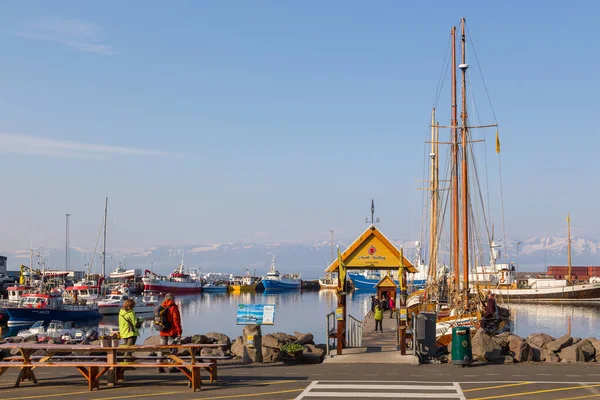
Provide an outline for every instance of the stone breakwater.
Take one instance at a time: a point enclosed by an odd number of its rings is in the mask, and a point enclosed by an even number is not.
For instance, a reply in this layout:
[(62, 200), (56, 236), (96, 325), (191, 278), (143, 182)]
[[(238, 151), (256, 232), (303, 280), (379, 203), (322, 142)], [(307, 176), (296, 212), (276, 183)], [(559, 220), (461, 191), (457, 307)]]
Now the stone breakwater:
[[(593, 337), (583, 339), (566, 335), (556, 338), (544, 333), (535, 333), (524, 338), (507, 332), (496, 335), (489, 335), (481, 329), (476, 332), (472, 340), (472, 350), (474, 360), (508, 364), (512, 363), (529, 362), (569, 363), (580, 362), (600, 362), (600, 341)], [(451, 343), (447, 348), (451, 354)]]
[[(182, 337), (181, 344), (219, 344), (223, 346), (211, 348), (203, 348), (200, 356), (213, 357), (231, 356), (236, 361), (246, 363), (265, 363), (286, 362), (310, 364), (321, 363), (325, 356), (326, 344), (315, 344), (313, 333), (294, 332), (294, 335), (281, 332), (269, 334), (263, 336), (259, 325), (246, 325), (243, 330), (243, 334), (232, 341), (227, 335), (215, 332)], [(38, 342), (35, 335), (24, 338), (20, 337), (9, 337), (0, 343)], [(58, 340), (49, 340), (45, 343), (87, 344), (100, 345), (99, 340), (65, 341)], [(284, 345), (298, 344), (302, 350), (292, 355), (281, 349)], [(145, 345), (160, 345), (160, 335), (148, 337), (143, 343)], [(11, 355), (18, 355), (20, 351), (16, 350), (0, 350), (0, 360)], [(33, 355), (40, 356), (47, 355), (44, 350), (39, 350)], [(186, 349), (178, 354), (182, 356), (190, 355)], [(155, 353), (136, 353), (151, 356)]]

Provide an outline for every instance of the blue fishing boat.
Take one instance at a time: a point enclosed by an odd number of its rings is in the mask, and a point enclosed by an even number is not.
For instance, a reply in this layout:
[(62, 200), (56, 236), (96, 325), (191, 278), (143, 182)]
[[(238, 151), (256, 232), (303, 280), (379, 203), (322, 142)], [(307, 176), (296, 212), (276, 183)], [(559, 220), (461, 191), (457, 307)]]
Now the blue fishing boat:
[(29, 293), (23, 294), (22, 299), (18, 305), (14, 304), (5, 305), (4, 309), (9, 317), (8, 325), (30, 325), (38, 321), (44, 321), (44, 323), (49, 323), (53, 320), (68, 321), (87, 321), (100, 320), (102, 317), (96, 303), (88, 304), (64, 304), (62, 296), (58, 293), (53, 292), (49, 294), (43, 293)]
[(266, 291), (282, 291), (301, 290), (301, 280), (299, 274), (287, 275), (282, 275), (277, 271), (275, 263), (275, 255), (273, 255), (272, 262), (271, 266), (266, 276), (262, 276), (262, 283)]
[[(349, 272), (347, 276), (351, 279), (355, 289), (360, 290), (369, 290), (376, 291), (375, 285), (380, 281), (383, 276), (377, 271), (368, 271), (364, 273), (354, 272)], [(420, 289), (424, 287), (426, 283), (426, 279), (414, 279), (409, 282), (409, 286), (410, 286), (412, 290), (416, 290)], [(394, 282), (399, 285), (398, 279), (394, 279)]]
[(209, 283), (203, 286), (203, 292), (206, 293), (227, 293), (228, 291), (228, 285), (224, 284), (213, 283)]

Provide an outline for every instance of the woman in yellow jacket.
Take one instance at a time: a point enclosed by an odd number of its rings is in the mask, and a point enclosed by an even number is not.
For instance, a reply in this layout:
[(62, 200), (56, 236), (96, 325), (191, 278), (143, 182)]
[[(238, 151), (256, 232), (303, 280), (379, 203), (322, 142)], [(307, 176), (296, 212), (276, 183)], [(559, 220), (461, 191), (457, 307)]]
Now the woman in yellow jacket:
[(381, 332), (383, 332), (382, 328), (383, 314), (383, 309), (379, 303), (375, 306), (374, 318), (375, 322), (375, 332), (377, 332), (377, 327), (379, 326), (380, 333)]
[[(140, 324), (133, 309), (135, 306), (135, 302), (131, 299), (127, 299), (124, 303), (122, 309), (120, 310), (118, 319), (120, 335), (121, 339), (124, 339), (124, 345), (129, 346), (134, 346), (139, 335), (138, 327)], [(131, 351), (125, 354), (126, 357), (131, 356)]]

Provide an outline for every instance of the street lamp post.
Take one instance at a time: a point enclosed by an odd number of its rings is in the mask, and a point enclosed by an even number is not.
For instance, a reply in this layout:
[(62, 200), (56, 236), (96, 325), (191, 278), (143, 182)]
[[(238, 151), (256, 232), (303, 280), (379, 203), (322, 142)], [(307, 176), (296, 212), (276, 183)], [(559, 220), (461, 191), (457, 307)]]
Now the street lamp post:
[(517, 242), (517, 274), (519, 270), (519, 247), (522, 242), (518, 241), (520, 242)]

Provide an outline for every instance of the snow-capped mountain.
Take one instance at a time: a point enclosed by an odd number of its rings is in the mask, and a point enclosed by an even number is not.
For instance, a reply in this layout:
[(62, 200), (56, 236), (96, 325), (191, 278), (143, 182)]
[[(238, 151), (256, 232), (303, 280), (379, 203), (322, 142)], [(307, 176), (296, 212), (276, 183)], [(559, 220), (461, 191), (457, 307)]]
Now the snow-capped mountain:
[[(203, 244), (179, 246), (153, 246), (138, 250), (115, 251), (107, 255), (107, 272), (111, 271), (121, 261), (126, 268), (149, 269), (153, 267), (154, 271), (166, 273), (171, 271), (183, 260), (187, 266), (199, 268), (204, 272), (227, 272), (243, 274), (246, 267), (258, 275), (265, 275), (270, 264), (272, 254), (276, 255), (278, 269), (284, 273), (292, 273), (301, 272), (304, 278), (313, 279), (321, 276), (332, 255), (330, 241), (321, 241), (313, 243), (276, 243), (272, 244), (238, 243)], [(536, 237), (522, 240), (507, 239), (499, 262), (519, 262), (519, 271), (541, 271), (548, 265), (567, 265), (567, 239), (563, 237)], [(574, 266), (600, 265), (600, 241), (590, 238), (572, 237), (572, 262)], [(81, 248), (71, 248), (71, 269), (86, 270), (90, 262), (91, 252)], [(64, 268), (64, 248), (44, 249), (47, 268)], [(29, 251), (20, 251), (7, 254), (9, 269), (16, 270), (20, 264), (29, 265)], [(415, 259), (415, 241), (405, 240), (393, 240), (397, 246), (403, 246), (405, 256), (410, 259)], [(100, 272), (100, 255), (98, 251), (94, 260), (92, 268), (93, 272)], [(344, 240), (336, 243), (343, 250), (350, 244), (352, 240)], [(503, 245), (503, 240), (496, 240), (498, 244)], [(34, 264), (38, 263), (35, 256)]]

